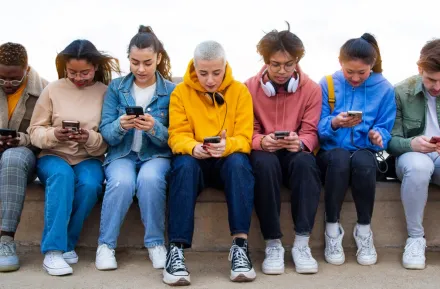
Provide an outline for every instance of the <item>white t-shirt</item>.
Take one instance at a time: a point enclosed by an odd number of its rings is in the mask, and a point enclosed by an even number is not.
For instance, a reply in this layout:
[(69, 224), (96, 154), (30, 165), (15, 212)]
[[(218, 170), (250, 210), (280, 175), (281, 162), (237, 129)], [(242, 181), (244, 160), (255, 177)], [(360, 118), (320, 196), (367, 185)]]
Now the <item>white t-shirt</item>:
[[(141, 106), (144, 110), (145, 112), (145, 109), (150, 103), (153, 97), (156, 90), (156, 82), (152, 85), (145, 88), (141, 88), (139, 87), (134, 83), (133, 82), (132, 90), (132, 94), (135, 99), (136, 103), (137, 106)], [(134, 135), (132, 147), (132, 151), (137, 152), (141, 151), (142, 141), (142, 131), (136, 129)]]
[[(425, 93), (427, 96), (427, 102), (428, 106), (426, 118), (426, 123), (424, 135), (425, 135), (430, 138), (433, 136), (440, 136), (440, 130), (438, 121), (437, 108), (437, 97), (434, 97), (430, 95), (426, 90)], [(440, 101), (439, 104), (440, 106)]]

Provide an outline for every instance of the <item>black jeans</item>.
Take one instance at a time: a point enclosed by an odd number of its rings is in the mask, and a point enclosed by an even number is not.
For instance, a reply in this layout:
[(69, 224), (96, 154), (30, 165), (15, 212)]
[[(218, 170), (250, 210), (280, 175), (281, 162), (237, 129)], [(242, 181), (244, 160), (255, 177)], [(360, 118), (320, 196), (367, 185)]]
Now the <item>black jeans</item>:
[(339, 221), (342, 204), (348, 187), (351, 182), (352, 194), (357, 211), (358, 223), (365, 225), (370, 224), (373, 211), (375, 195), (376, 181), (376, 161), (374, 153), (364, 150), (360, 150), (356, 152), (351, 152), (341, 148), (337, 148), (332, 150), (326, 151), (320, 150), (317, 157), (317, 161), (322, 173), (323, 179), (325, 182), (325, 198), (326, 222), (334, 223)]
[(262, 151), (253, 151), (251, 154), (251, 163), (253, 167), (255, 178), (255, 194), (254, 199), (256, 212), (259, 219), (262, 233), (265, 240), (272, 239), (278, 239), (282, 237), (280, 226), (280, 210), (281, 206), (280, 197), (280, 187), (283, 182), (291, 191), (291, 210), (295, 231), (299, 235), (309, 235), (312, 230), (318, 206), (321, 189), (320, 173), (313, 154), (303, 152), (293, 153), (286, 150), (281, 150), (274, 153)]

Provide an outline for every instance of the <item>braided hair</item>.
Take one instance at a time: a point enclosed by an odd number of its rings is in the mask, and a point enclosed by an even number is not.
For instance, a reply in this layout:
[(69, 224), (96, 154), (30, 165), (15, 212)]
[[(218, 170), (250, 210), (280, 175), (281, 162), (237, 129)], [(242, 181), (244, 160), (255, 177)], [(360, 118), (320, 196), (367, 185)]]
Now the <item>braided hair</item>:
[(19, 66), (25, 69), (28, 65), (28, 58), (26, 50), (24, 46), (20, 44), (16, 43), (8, 42), (1, 45), (0, 46), (0, 64), (7, 66)]

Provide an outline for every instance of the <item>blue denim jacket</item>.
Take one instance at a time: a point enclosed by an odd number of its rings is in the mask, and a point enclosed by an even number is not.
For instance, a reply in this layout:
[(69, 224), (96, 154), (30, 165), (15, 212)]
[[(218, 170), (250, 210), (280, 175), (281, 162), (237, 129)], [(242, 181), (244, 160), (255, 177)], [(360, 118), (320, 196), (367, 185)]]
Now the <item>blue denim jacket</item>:
[[(109, 86), (105, 97), (102, 112), (102, 117), (100, 127), (100, 131), (103, 137), (109, 146), (104, 165), (110, 164), (113, 160), (127, 156), (131, 151), (135, 129), (125, 130), (120, 126), (120, 117), (125, 114), (125, 108), (128, 106), (135, 106), (136, 102), (131, 92), (132, 85), (135, 79), (134, 75), (131, 73), (126, 76), (118, 78), (112, 81)], [(169, 158), (173, 155), (168, 145), (169, 107), (170, 95), (175, 88), (175, 84), (163, 78), (159, 72), (156, 72), (156, 91), (149, 105), (146, 107), (145, 112), (153, 116), (155, 120), (154, 127), (149, 131), (143, 133), (141, 150), (138, 155), (141, 161), (146, 161), (153, 158), (162, 157)]]

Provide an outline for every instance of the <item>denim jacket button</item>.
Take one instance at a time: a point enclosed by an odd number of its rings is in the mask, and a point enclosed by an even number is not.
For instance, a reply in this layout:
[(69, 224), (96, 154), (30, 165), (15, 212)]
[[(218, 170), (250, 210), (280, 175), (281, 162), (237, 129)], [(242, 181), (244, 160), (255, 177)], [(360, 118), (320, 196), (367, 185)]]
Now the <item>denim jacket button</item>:
[(151, 108), (147, 108), (148, 113), (150, 110), (151, 112)]

